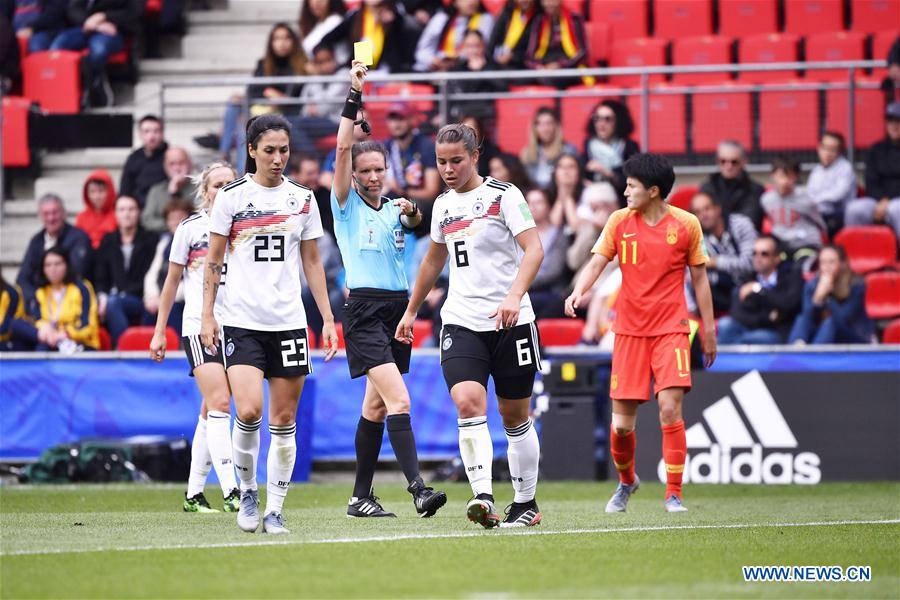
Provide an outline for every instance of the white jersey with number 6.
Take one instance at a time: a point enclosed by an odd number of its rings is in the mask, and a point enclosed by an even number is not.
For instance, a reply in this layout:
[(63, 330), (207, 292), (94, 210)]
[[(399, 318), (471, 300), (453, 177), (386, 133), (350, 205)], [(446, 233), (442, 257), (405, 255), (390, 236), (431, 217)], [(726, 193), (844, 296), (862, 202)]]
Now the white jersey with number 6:
[(211, 231), (228, 237), (227, 263), (229, 292), (226, 296), (222, 325), (261, 331), (282, 331), (306, 328), (307, 323), (301, 296), (301, 271), (300, 242), (321, 237), (323, 232), (317, 205), (311, 190), (287, 178), (278, 186), (270, 189), (254, 182), (250, 173), (222, 188), (219, 192), (211, 216)]
[[(521, 191), (514, 185), (486, 177), (481, 186), (462, 194), (450, 189), (436, 199), (433, 209), (431, 237), (434, 242), (447, 245), (450, 263), (450, 275), (448, 296), (441, 311), (442, 323), (462, 326), (474, 331), (489, 331), (495, 329), (495, 318), (490, 317), (506, 297), (518, 272), (520, 261), (519, 247), (515, 237), (522, 232), (536, 226)], [(518, 324), (532, 323), (535, 318), (527, 292), (521, 299)]]

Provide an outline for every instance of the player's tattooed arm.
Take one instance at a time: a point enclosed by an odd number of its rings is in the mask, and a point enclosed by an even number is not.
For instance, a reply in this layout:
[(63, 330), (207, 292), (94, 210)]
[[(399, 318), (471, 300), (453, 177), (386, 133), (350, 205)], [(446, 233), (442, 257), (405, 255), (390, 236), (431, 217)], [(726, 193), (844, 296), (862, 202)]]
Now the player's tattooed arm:
[(224, 266), (224, 259), (226, 240), (225, 236), (211, 232), (208, 252), (205, 263), (203, 289), (203, 296), (201, 322), (201, 343), (213, 353), (218, 342), (219, 328), (214, 315), (214, 308)]

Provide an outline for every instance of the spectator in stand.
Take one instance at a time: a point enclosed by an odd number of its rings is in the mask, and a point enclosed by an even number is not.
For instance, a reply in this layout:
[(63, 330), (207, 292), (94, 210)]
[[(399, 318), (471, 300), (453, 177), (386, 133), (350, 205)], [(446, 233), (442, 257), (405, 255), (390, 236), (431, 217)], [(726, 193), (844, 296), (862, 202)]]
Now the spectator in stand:
[(394, 0), (363, 0), (362, 6), (348, 13), (342, 23), (323, 38), (322, 44), (332, 46), (349, 41), (371, 41), (373, 45), (373, 65), (369, 66), (369, 70), (392, 73), (409, 72), (414, 55), (420, 27), (402, 8), (398, 8)]
[(567, 232), (577, 231), (579, 223), (578, 208), (585, 186), (585, 181), (581, 163), (577, 155), (573, 153), (565, 152), (557, 158), (553, 168), (553, 176), (550, 184), (549, 191), (552, 207), (550, 220), (555, 226), (560, 227)]
[(31, 315), (35, 321), (31, 335), (38, 351), (58, 351), (64, 354), (71, 354), (84, 350), (99, 350), (99, 324), (97, 300), (90, 282), (77, 278), (71, 270), (66, 252), (58, 248), (52, 248), (45, 251), (41, 257), (42, 273), (40, 284), (36, 290), (35, 301), (31, 305)]
[(872, 342), (874, 338), (874, 327), (866, 312), (865, 305), (865, 281), (851, 271), (846, 252), (841, 245), (827, 245), (820, 252), (818, 258), (818, 276), (806, 283), (803, 293), (802, 309), (795, 322), (788, 343), (837, 344), (863, 344)]
[(66, 15), (68, 0), (3, 0), (14, 5), (12, 23), (17, 37), (28, 39), (27, 52), (36, 52), (45, 51), (49, 49), (55, 37), (67, 26)]
[(885, 95), (885, 103), (889, 104), (893, 102), (900, 101), (900, 35), (898, 35), (890, 48), (886, 58), (888, 65), (888, 70), (885, 78), (882, 82), (881, 87)]
[(443, 8), (443, 3), (439, 0), (401, 0), (400, 3), (406, 14), (412, 17), (418, 28), (419, 34), (435, 14)]
[(799, 163), (792, 158), (781, 156), (773, 160), (771, 177), (772, 189), (764, 193), (761, 199), (761, 204), (772, 224), (771, 234), (778, 239), (794, 261), (798, 262), (807, 256), (815, 257), (816, 251), (823, 246), (822, 236), (828, 230), (815, 203), (797, 183), (799, 176)]
[[(330, 208), (330, 189), (320, 186), (320, 167), (317, 159), (311, 155), (292, 155), (289, 171), (289, 177), (298, 183), (311, 189), (315, 196), (318, 207), (323, 229), (334, 238), (334, 218)], [(346, 84), (342, 84), (345, 89)]]
[(90, 239), (85, 232), (67, 223), (65, 219), (65, 211), (62, 199), (57, 194), (49, 193), (42, 196), (38, 201), (38, 215), (43, 225), (43, 229), (32, 237), (28, 245), (20, 267), (16, 282), (22, 290), (26, 303), (32, 300), (41, 275), (42, 264), (41, 259), (46, 250), (57, 247), (66, 252), (73, 276), (86, 278), (91, 276), (93, 255)]
[(479, 0), (453, 0), (452, 6), (438, 12), (431, 18), (423, 30), (416, 47), (414, 69), (419, 72), (438, 71), (447, 71), (453, 68), (459, 55), (467, 32), (477, 31), (481, 34), (482, 44), (490, 37), (494, 22), (493, 16), (487, 12)]
[(574, 146), (563, 139), (563, 134), (558, 115), (554, 109), (543, 107), (537, 110), (529, 130), (529, 140), (527, 146), (520, 152), (520, 158), (534, 184), (545, 189), (550, 187), (555, 163), (563, 153), (577, 156), (577, 151)]
[(891, 226), (900, 239), (900, 100), (888, 106), (886, 112), (886, 138), (873, 146), (869, 152), (866, 165), (866, 198), (859, 198), (850, 202), (847, 208), (845, 222), (847, 226), (881, 223)]
[(754, 276), (736, 286), (733, 295), (730, 315), (720, 319), (718, 323), (718, 343), (723, 344), (780, 344), (785, 342), (793, 322), (801, 307), (803, 284), (802, 276), (792, 263), (782, 260), (778, 242), (773, 236), (766, 234), (758, 237), (754, 244), (753, 257)]
[(639, 147), (630, 137), (634, 130), (634, 124), (627, 106), (615, 100), (604, 100), (595, 107), (587, 124), (587, 136), (584, 147), (585, 165), (588, 178), (596, 182), (609, 181), (620, 194), (620, 205), (624, 207), (625, 178), (622, 170), (624, 162), (633, 155), (639, 153)]
[(50, 50), (87, 50), (88, 98), (91, 106), (100, 107), (112, 106), (113, 102), (112, 90), (106, 75), (106, 63), (109, 57), (125, 49), (125, 37), (136, 32), (145, 6), (144, 0), (70, 0), (67, 7), (67, 23), (76, 25), (64, 30), (55, 37), (51, 45)]
[(746, 155), (740, 143), (736, 141), (727, 140), (719, 143), (717, 150), (717, 161), (719, 172), (710, 176), (708, 180), (701, 185), (701, 191), (712, 196), (722, 208), (726, 216), (734, 212), (740, 213), (749, 217), (757, 230), (761, 230), (764, 213), (760, 203), (760, 198), (764, 190), (762, 186), (751, 179), (745, 170), (746, 160)]
[(525, 60), (527, 48), (534, 23), (541, 14), (541, 9), (536, 0), (507, 0), (505, 5), (494, 26), (488, 45), (488, 53), (498, 65), (504, 68), (515, 70), (525, 69)]
[[(525, 56), (525, 66), (530, 69), (541, 70), (567, 69), (586, 66), (587, 48), (582, 17), (562, 6), (562, 0), (540, 0), (544, 13), (534, 19)], [(569, 78), (552, 78), (541, 82), (550, 85), (563, 88), (576, 83)], [(584, 83), (589, 85), (594, 82), (590, 77)]]
[(503, 182), (511, 183), (519, 189), (530, 189), (534, 185), (521, 161), (514, 155), (506, 153), (501, 153), (490, 159), (488, 165), (490, 177)]
[(157, 234), (143, 229), (140, 224), (140, 207), (136, 199), (128, 196), (119, 196), (115, 205), (117, 230), (104, 236), (97, 254), (94, 279), (99, 301), (99, 315), (106, 323), (114, 347), (123, 332), (131, 325), (153, 322), (145, 312), (143, 302), (143, 282), (153, 258), (158, 240)]
[[(343, 21), (347, 11), (345, 3), (341, 0), (309, 0), (302, 3), (298, 25), (303, 51), (307, 57), (314, 57), (317, 46), (319, 47), (326, 35), (339, 26)], [(334, 59), (340, 64), (344, 64), (350, 60), (349, 40), (345, 40), (338, 44), (331, 47)], [(332, 74), (334, 70), (322, 73), (317, 69), (309, 69), (316, 74)]]
[(105, 169), (99, 169), (92, 172), (85, 181), (83, 188), (83, 197), (85, 208), (76, 218), (75, 226), (88, 234), (93, 248), (97, 250), (104, 235), (116, 229), (115, 213), (114, 209), (116, 194), (115, 188), (111, 177)]
[(17, 285), (9, 283), (0, 275), (0, 351), (18, 351), (32, 349), (34, 338), (32, 332), (33, 326), (27, 318), (24, 298), (21, 290)]
[(569, 240), (562, 228), (552, 224), (550, 218), (551, 202), (547, 191), (535, 187), (524, 194), (533, 218), (544, 250), (544, 258), (528, 292), (536, 318), (554, 318), (563, 316), (565, 287), (569, 282), (569, 274), (566, 265), (566, 252)]
[(388, 168), (384, 191), (385, 195), (391, 198), (407, 198), (416, 202), (423, 215), (422, 221), (417, 229), (417, 234), (430, 231), (431, 215), (434, 200), (440, 192), (442, 185), (436, 164), (434, 143), (431, 138), (417, 131), (414, 127), (415, 113), (407, 103), (392, 104), (387, 115), (387, 124), (391, 138), (384, 143), (388, 156)]
[[(21, 74), (20, 64), (21, 60), (19, 47), (15, 37), (12, 25), (6, 14), (0, 13), (0, 94), (7, 95), (20, 86)], [(2, 192), (8, 192), (5, 188)]]
[[(479, 146), (478, 172), (482, 177), (490, 175), (490, 163), (492, 159), (500, 156), (501, 152), (499, 148), (493, 140), (486, 135), (486, 130), (482, 119), (472, 114), (464, 114), (459, 117), (459, 122), (468, 126), (475, 131)], [(519, 189), (529, 189), (527, 187)]]
[[(477, 73), (497, 70), (497, 66), (487, 54), (485, 42), (481, 32), (473, 29), (466, 32), (460, 46), (458, 55), (449, 68), (451, 72), (466, 73)], [(504, 82), (493, 78), (483, 77), (479, 79), (449, 81), (448, 86), (450, 93), (464, 93), (468, 94), (497, 92), (505, 89)], [(450, 111), (451, 117), (461, 121), (459, 116), (465, 112), (483, 118), (494, 118), (494, 103), (481, 100), (460, 100), (451, 103)]]
[(165, 152), (164, 167), (167, 179), (156, 184), (149, 190), (146, 202), (141, 214), (141, 223), (145, 229), (159, 233), (166, 231), (167, 225), (164, 209), (173, 199), (179, 199), (191, 205), (196, 194), (196, 186), (191, 177), (192, 165), (190, 157), (185, 149), (174, 145)]
[(138, 127), (138, 133), (142, 143), (142, 147), (135, 150), (129, 155), (124, 165), (119, 186), (119, 195), (135, 197), (143, 208), (149, 190), (153, 185), (167, 179), (164, 167), (164, 155), (169, 146), (164, 140), (163, 122), (156, 115), (149, 114), (141, 118)]
[[(319, 179), (319, 185), (330, 191), (333, 180), (334, 174), (334, 167), (336, 155), (336, 149), (333, 148), (327, 155), (322, 164)], [(353, 144), (368, 140), (368, 135), (362, 129), (360, 124), (355, 124), (353, 132)]]
[[(332, 136), (336, 133), (341, 114), (341, 108), (347, 92), (347, 82), (335, 82), (331, 83), (308, 83), (304, 85), (300, 97), (302, 102), (299, 116), (288, 118), (292, 126), (291, 142), (293, 151), (311, 154), (317, 153), (316, 141), (327, 136)], [(308, 65), (316, 75), (331, 75), (337, 72), (338, 65), (331, 47), (319, 46), (314, 50), (312, 62)]]
[[(298, 76), (307, 74), (307, 60), (296, 32), (286, 22), (279, 22), (272, 26), (268, 37), (265, 54), (257, 63), (253, 75), (255, 77), (275, 77)], [(226, 106), (219, 148), (219, 153), (226, 162), (230, 159), (231, 150), (235, 150), (235, 165), (238, 173), (243, 174), (245, 170), (246, 150), (246, 139), (245, 126), (247, 115), (243, 114), (244, 100), (238, 95), (234, 95)], [(274, 112), (290, 115), (299, 113), (297, 106), (265, 104), (253, 104), (257, 100), (280, 100), (299, 96), (302, 91), (302, 84), (259, 84), (249, 85), (246, 91), (247, 101), (251, 103), (249, 109), (251, 117)]]
[(737, 282), (742, 281), (753, 274), (753, 250), (758, 234), (749, 218), (739, 213), (732, 213), (726, 218), (720, 205), (708, 194), (700, 192), (691, 199), (691, 211), (697, 217), (703, 231), (708, 254), (706, 266), (712, 292), (714, 309), (717, 314), (726, 314), (730, 309), (733, 290)]
[(857, 188), (857, 179), (852, 165), (843, 155), (846, 145), (842, 134), (831, 131), (827, 131), (822, 134), (817, 150), (819, 162), (813, 169), (807, 181), (806, 193), (815, 203), (826, 225), (829, 237), (833, 237), (843, 226), (845, 209), (849, 202), (856, 198)]
[[(176, 197), (171, 199), (166, 205), (163, 210), (167, 230), (159, 237), (151, 264), (144, 278), (143, 291), (143, 302), (146, 313), (155, 317), (159, 311), (161, 294), (168, 272), (170, 255), (174, 233), (180, 223), (194, 213), (194, 202), (186, 201)], [(184, 297), (183, 286), (180, 282), (176, 292), (175, 301), (170, 311), (167, 325), (175, 330), (181, 338), (182, 330), (182, 316), (184, 308)]]
[(587, 184), (581, 193), (576, 212), (578, 223), (574, 238), (567, 252), (567, 265), (572, 272), (577, 272), (588, 262), (591, 256), (591, 250), (602, 232), (610, 215), (619, 208), (619, 195), (609, 182)]

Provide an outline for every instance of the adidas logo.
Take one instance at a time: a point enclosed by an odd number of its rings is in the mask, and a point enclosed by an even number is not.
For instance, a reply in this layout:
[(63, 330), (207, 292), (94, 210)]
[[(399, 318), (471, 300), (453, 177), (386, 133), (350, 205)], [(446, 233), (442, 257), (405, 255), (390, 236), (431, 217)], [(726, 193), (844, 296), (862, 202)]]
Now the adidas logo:
[[(758, 371), (753, 370), (732, 383), (731, 390), (736, 403), (727, 395), (703, 410), (703, 419), (686, 430), (688, 454), (684, 472), (684, 482), (702, 483), (777, 484), (816, 484), (821, 481), (820, 456), (811, 452), (790, 452), (798, 447), (798, 442)], [(659, 460), (658, 475), (661, 482), (667, 481), (664, 460)]]
[(251, 202), (249, 202), (245, 208), (245, 210), (255, 210), (255, 207), (253, 203)]

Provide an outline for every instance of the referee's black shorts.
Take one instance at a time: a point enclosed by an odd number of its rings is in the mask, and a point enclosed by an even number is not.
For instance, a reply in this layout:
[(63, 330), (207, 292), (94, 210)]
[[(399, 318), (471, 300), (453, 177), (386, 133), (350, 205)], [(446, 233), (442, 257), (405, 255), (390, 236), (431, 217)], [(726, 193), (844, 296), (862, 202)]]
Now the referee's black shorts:
[(351, 379), (365, 375), (370, 368), (394, 362), (402, 375), (408, 372), (411, 354), (411, 345), (402, 343), (394, 339), (396, 328), (404, 313), (408, 302), (407, 291), (391, 291), (368, 288), (357, 288), (350, 291), (344, 312), (344, 336)]

